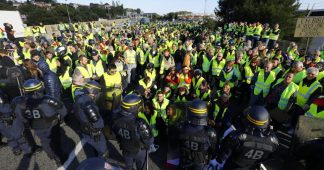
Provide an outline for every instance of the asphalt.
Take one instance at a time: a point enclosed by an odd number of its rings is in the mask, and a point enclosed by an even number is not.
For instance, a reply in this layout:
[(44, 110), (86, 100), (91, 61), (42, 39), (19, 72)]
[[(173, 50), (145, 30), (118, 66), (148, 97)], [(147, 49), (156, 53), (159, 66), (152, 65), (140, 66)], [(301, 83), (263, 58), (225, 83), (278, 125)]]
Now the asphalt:
[[(81, 162), (87, 158), (93, 157), (97, 156), (95, 150), (89, 145), (85, 143), (78, 135), (77, 131), (73, 130), (73, 125), (65, 125), (60, 127), (60, 131), (61, 141), (54, 144), (54, 148), (60, 147), (63, 152), (60, 156), (63, 165), (58, 170), (68, 169), (66, 170), (72, 170), (76, 169)], [(6, 146), (0, 149), (0, 169), (3, 170), (53, 170), (58, 169), (54, 161), (48, 158), (48, 157), (44, 151), (39, 152), (33, 154), (30, 158), (22, 154), (16, 157), (12, 152), (10, 146)], [(165, 169), (164, 167), (166, 160), (166, 150), (167, 150), (165, 146), (161, 146), (161, 148), (157, 152), (149, 154), (149, 160), (148, 169), (152, 170), (159, 169)], [(108, 140), (107, 144), (109, 151), (109, 162), (114, 166), (118, 167), (123, 168), (124, 166), (122, 155), (116, 140)], [(39, 139), (35, 135), (31, 135), (36, 139), (36, 144), (40, 146)], [(3, 139), (3, 142), (6, 142), (6, 139)]]

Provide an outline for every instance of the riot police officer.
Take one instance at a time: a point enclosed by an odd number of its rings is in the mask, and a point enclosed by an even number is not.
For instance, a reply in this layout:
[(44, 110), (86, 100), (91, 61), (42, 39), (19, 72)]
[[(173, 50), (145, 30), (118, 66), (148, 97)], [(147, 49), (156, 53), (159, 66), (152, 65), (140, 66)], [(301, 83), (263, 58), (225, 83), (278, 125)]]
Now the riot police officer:
[(53, 150), (50, 145), (51, 141), (51, 135), (53, 127), (58, 125), (61, 120), (66, 116), (67, 112), (66, 108), (62, 102), (56, 99), (46, 95), (44, 95), (44, 89), (43, 82), (35, 79), (30, 79), (24, 82), (23, 87), (26, 96), (17, 97), (13, 100), (13, 104), (14, 112), (17, 116), (21, 118), (25, 124), (25, 126), (29, 127), (34, 130), (35, 134), (39, 137), (43, 150), (47, 153), (48, 157), (54, 160), (57, 166), (61, 166), (59, 158)]
[(264, 107), (260, 106), (254, 106), (249, 110), (248, 110), (244, 120), (243, 127), (233, 131), (228, 134), (224, 139), (221, 145), (219, 154), (216, 159), (218, 163), (222, 164), (226, 160), (224, 167), (225, 170), (237, 169), (238, 168), (255, 169), (258, 164), (262, 161), (268, 159), (271, 154), (276, 151), (279, 145), (277, 137), (271, 129), (269, 125), (269, 113)]
[(15, 155), (19, 155), (23, 152), (27, 154), (31, 155), (32, 151), (30, 146), (28, 142), (26, 140), (24, 136), (24, 125), (21, 120), (16, 118), (10, 105), (6, 100), (4, 94), (0, 92), (0, 134), (7, 138), (8, 142), (8, 144), (12, 149), (12, 150)]
[(201, 100), (193, 100), (190, 105), (188, 109), (188, 121), (181, 123), (178, 127), (178, 138), (180, 150), (180, 165), (181, 169), (200, 170), (207, 167), (209, 158), (215, 157), (215, 153), (217, 142), (217, 138), (216, 131), (212, 128), (207, 125), (207, 118), (208, 114), (207, 107), (207, 103)]
[(123, 155), (126, 166), (125, 170), (131, 170), (133, 167), (133, 163), (136, 162), (136, 166), (138, 170), (141, 170), (145, 168), (147, 163), (146, 161), (148, 150), (153, 143), (153, 139), (152, 134), (150, 127), (144, 120), (140, 118), (136, 118), (136, 115), (142, 107), (142, 103), (141, 99), (138, 95), (134, 94), (129, 94), (123, 98), (121, 105), (121, 111), (114, 115), (112, 128), (120, 145), (121, 150), (123, 151)]
[(104, 126), (104, 122), (99, 112), (99, 108), (97, 106), (95, 102), (99, 98), (101, 89), (100, 84), (94, 81), (91, 81), (84, 85), (85, 88), (81, 90), (83, 93), (76, 96), (74, 107), (75, 114), (80, 124), (82, 135), (86, 142), (96, 149), (99, 157), (108, 158), (108, 151), (107, 147), (106, 140), (102, 132)]

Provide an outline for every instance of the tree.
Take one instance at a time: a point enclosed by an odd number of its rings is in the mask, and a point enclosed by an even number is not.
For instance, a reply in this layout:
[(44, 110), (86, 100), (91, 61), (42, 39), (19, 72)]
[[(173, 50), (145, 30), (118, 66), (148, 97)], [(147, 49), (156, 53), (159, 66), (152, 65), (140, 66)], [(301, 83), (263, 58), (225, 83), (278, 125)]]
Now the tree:
[(279, 23), (282, 30), (282, 35), (287, 36), (292, 36), (295, 25), (296, 19), (298, 15), (297, 11), (300, 5), (299, 0), (218, 0), (219, 8), (215, 10), (215, 14), (221, 17), (224, 22), (240, 21), (255, 22), (267, 23), (272, 24)]

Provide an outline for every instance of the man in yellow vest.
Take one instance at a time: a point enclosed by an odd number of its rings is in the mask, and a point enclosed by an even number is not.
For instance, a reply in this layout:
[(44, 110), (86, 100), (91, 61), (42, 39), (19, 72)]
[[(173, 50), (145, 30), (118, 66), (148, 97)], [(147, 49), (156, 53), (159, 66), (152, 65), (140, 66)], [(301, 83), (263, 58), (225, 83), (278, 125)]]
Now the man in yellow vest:
[(261, 33), (263, 29), (263, 28), (261, 23), (257, 22), (256, 25), (256, 26), (253, 33), (253, 43), (252, 41), (253, 47), (257, 47), (258, 43), (260, 39)]
[(267, 97), (267, 109), (271, 110), (275, 108), (277, 108), (286, 113), (288, 112), (292, 105), (293, 104), (295, 103), (297, 92), (299, 88), (297, 84), (296, 84), (292, 81), (294, 76), (293, 72), (289, 72), (289, 74), (288, 72), (283, 80), (283, 78), (279, 79), (278, 80), (274, 85), (271, 92)]
[(279, 37), (279, 35), (281, 30), (279, 28), (279, 24), (276, 23), (272, 29), (270, 30), (269, 39), (268, 49), (269, 49), (273, 48), (277, 41)]
[(296, 103), (290, 112), (292, 116), (291, 122), (293, 126), (294, 128), (300, 115), (303, 115), (310, 107), (310, 106), (313, 102), (322, 92), (322, 85), (317, 81), (317, 77), (319, 72), (317, 68), (311, 67), (307, 69), (307, 77), (302, 80), (299, 84), (299, 88), (297, 94), (297, 98)]
[(121, 74), (117, 71), (117, 68), (115, 64), (114, 63), (110, 63), (107, 68), (107, 72), (104, 73), (100, 80), (101, 84), (105, 87), (104, 88), (105, 104), (104, 109), (108, 111), (112, 111), (119, 103), (121, 99), (122, 90), (122, 86), (123, 87)]
[(153, 102), (154, 112), (158, 112), (157, 113), (158, 118), (162, 118), (163, 122), (166, 124), (168, 123), (166, 110), (168, 105), (169, 105), (169, 100), (165, 98), (163, 91), (159, 91), (157, 94), (156, 98), (154, 98), (152, 102)]
[(276, 79), (275, 74), (272, 70), (271, 72), (273, 66), (272, 62), (269, 61), (264, 64), (264, 69), (261, 69), (258, 73), (254, 75), (253, 80), (252, 79), (253, 83), (252, 89), (251, 96), (249, 103), (249, 107), (255, 105), (264, 103), (264, 100), (267, 96), (268, 95), (271, 88), (272, 83), (274, 83), (275, 79)]
[(78, 88), (83, 88), (84, 85), (91, 80), (93, 76), (91, 68), (89, 64), (88, 65), (88, 60), (86, 56), (84, 55), (80, 55), (79, 58), (79, 64), (74, 71), (74, 72), (72, 76), (72, 83), (73, 81), (72, 88), (72, 93), (73, 99), (76, 94), (74, 94), (74, 91)]
[(42, 21), (39, 26), (39, 32), (41, 37), (45, 37), (47, 33), (46, 28), (43, 24)]
[(104, 73), (106, 69), (106, 65), (104, 64), (103, 63), (101, 59), (97, 50), (92, 50), (91, 55), (92, 55), (92, 59), (89, 64), (92, 70), (93, 75), (93, 79), (95, 80), (99, 80)]
[(130, 83), (135, 81), (136, 69), (137, 64), (136, 63), (136, 52), (133, 48), (133, 44), (131, 43), (130, 43), (127, 50), (124, 53), (124, 57), (126, 61), (127, 67), (128, 67), (127, 70), (127, 82)]
[(221, 72), (224, 67), (226, 63), (226, 61), (223, 57), (223, 53), (220, 52), (216, 54), (218, 56), (212, 60), (211, 68), (212, 78), (212, 82), (215, 84), (212, 84), (213, 87), (217, 85), (218, 84), (219, 84), (220, 77), (219, 77)]

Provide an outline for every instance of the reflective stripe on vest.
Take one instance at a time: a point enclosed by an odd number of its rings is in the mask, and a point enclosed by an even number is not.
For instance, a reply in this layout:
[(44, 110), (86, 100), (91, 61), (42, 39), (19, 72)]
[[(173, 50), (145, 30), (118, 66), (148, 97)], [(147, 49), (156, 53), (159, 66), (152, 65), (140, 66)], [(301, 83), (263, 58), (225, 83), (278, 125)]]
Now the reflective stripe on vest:
[(311, 87), (303, 86), (303, 81), (301, 81), (299, 85), (299, 89), (297, 93), (297, 102), (296, 102), (298, 106), (303, 107), (307, 102), (312, 93), (318, 88), (322, 87), (320, 83), (318, 81), (314, 81), (310, 86)]
[(219, 64), (216, 59), (212, 61), (212, 75), (214, 75), (219, 76), (221, 72), (224, 67), (226, 62), (225, 59), (222, 59)]
[[(275, 35), (277, 34), (273, 34), (273, 30), (270, 32), (269, 39), (272, 40), (278, 40), (279, 36), (279, 34)], [(280, 29), (276, 29), (275, 31), (274, 29), (274, 32), (276, 32), (280, 31)]]
[(254, 95), (258, 95), (262, 92), (261, 91), (263, 92), (263, 97), (266, 97), (268, 94), (270, 89), (271, 83), (275, 81), (275, 73), (272, 71), (271, 70), (266, 80), (265, 82), (264, 79), (264, 71), (262, 68), (258, 74), (257, 82), (255, 84), (254, 91)]
[(124, 53), (126, 53), (126, 57), (125, 57), (127, 60), (129, 64), (136, 64), (136, 52), (133, 50), (129, 51), (131, 50), (128, 50)]
[(196, 84), (196, 78), (193, 78), (192, 81), (194, 90), (198, 89), (200, 86), (203, 80), (206, 80), (202, 77), (200, 77), (197, 82)]

